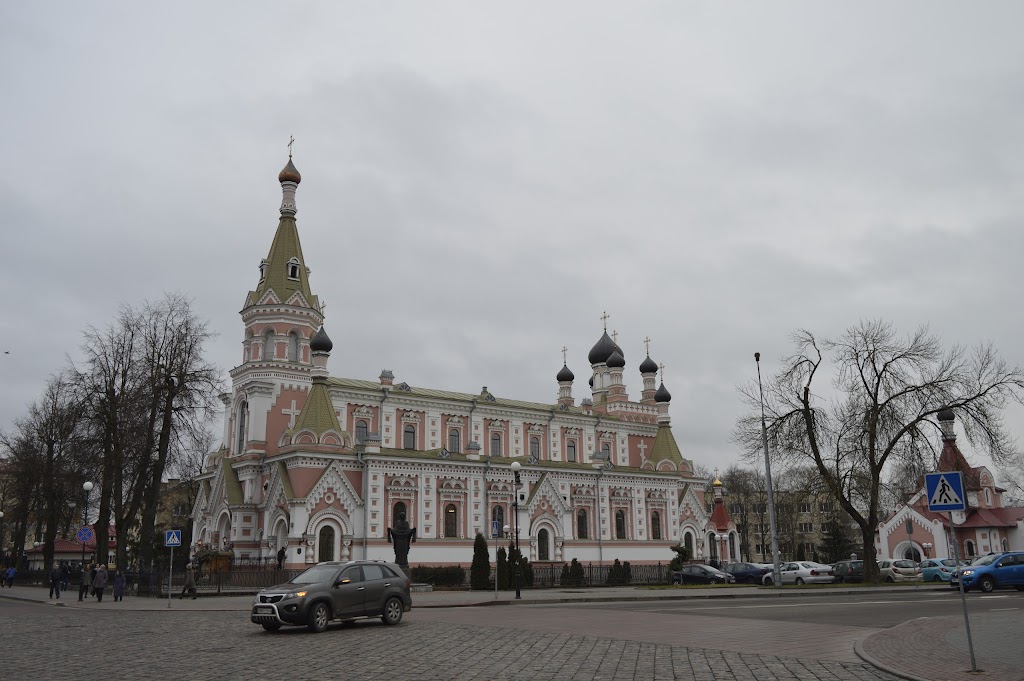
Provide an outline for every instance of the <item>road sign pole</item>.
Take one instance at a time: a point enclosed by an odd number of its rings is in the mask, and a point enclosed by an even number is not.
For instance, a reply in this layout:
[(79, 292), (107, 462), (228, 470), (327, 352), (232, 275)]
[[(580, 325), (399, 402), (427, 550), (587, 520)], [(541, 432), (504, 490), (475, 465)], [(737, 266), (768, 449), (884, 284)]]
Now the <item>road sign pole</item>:
[(974, 652), (973, 643), (969, 621), (964, 585), (963, 566), (959, 566), (958, 549), (958, 543), (956, 538), (952, 512), (949, 512), (950, 531), (953, 545), (953, 556), (954, 560), (957, 565), (959, 588), (961, 599), (967, 639), (971, 662), (971, 670), (973, 674), (978, 671)]
[(168, 608), (171, 608), (172, 577), (173, 571), (173, 544), (170, 548), (169, 576), (168, 579)]

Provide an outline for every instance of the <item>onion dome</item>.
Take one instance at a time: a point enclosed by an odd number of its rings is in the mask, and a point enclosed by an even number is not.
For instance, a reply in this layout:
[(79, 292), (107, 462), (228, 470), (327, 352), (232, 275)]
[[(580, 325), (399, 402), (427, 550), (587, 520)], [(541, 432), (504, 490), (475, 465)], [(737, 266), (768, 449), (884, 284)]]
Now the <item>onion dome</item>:
[(588, 381), (588, 383), (589, 387), (593, 388), (594, 383), (593, 378), (592, 376)]
[(279, 174), (279, 182), (283, 183), (288, 182), (292, 182), (298, 185), (301, 181), (301, 176), (292, 161), (290, 156), (288, 162)]
[(625, 365), (625, 360), (622, 354), (617, 347), (608, 358), (605, 362), (609, 368), (623, 368)]
[(605, 331), (602, 336), (588, 354), (588, 361), (593, 365), (603, 363), (608, 359), (617, 347), (617, 345)]
[(317, 332), (315, 333), (310, 342), (310, 348), (312, 352), (330, 352), (333, 347), (333, 343), (322, 326), (321, 326)]
[(716, 487), (722, 487), (723, 485), (722, 481), (716, 476), (715, 481), (714, 479), (713, 486)]
[(940, 422), (949, 421), (955, 421), (955, 415), (954, 411), (947, 406), (938, 412), (937, 417)]
[(640, 365), (639, 369), (642, 374), (653, 373), (657, 373), (658, 369), (658, 366), (648, 355), (645, 359)]
[(570, 382), (574, 380), (574, 375), (572, 371), (564, 364), (562, 368), (555, 377), (558, 382)]
[(655, 401), (658, 403), (668, 403), (671, 399), (671, 395), (662, 381), (660, 386), (655, 394)]

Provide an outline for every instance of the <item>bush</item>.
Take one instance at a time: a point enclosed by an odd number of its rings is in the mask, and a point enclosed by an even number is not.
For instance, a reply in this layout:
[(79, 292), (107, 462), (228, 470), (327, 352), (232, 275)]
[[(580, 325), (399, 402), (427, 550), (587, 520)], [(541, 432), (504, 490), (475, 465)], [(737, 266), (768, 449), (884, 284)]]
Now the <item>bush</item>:
[(474, 545), (474, 552), (470, 575), (471, 589), (476, 590), (487, 590), (490, 586), (490, 568), (487, 544), (485, 539), (481, 533), (477, 533)]
[(496, 575), (498, 582), (498, 590), (509, 590), (509, 565), (505, 548), (503, 547), (498, 549), (497, 556)]
[(411, 568), (411, 578), (413, 582), (430, 584), (434, 586), (444, 586), (457, 587), (465, 585), (466, 572), (464, 568), (460, 566), (443, 566), (439, 567), (429, 566), (418, 566)]
[(520, 570), (521, 588), (527, 588), (532, 587), (534, 579), (533, 570), (529, 560), (524, 557), (520, 557)]
[(687, 548), (681, 545), (670, 547), (676, 554), (669, 564), (669, 573), (679, 571), (685, 563), (691, 559), (691, 555)]

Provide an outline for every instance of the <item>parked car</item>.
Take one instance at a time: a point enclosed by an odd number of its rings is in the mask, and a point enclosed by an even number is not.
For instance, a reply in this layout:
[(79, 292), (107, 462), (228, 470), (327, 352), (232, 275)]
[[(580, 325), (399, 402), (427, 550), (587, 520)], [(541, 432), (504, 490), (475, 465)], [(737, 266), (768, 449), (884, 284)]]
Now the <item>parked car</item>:
[(878, 563), (881, 580), (888, 583), (917, 581), (921, 573), (917, 562), (909, 560), (885, 560)]
[(925, 560), (920, 563), (921, 575), (922, 580), (926, 582), (934, 582), (949, 581), (953, 572), (957, 565), (956, 560), (949, 558), (934, 558)]
[(343, 562), (323, 562), (309, 568), (286, 583), (261, 590), (254, 599), (251, 611), (251, 621), (269, 631), (275, 631), (284, 625), (306, 625), (312, 632), (323, 632), (332, 620), (348, 621), (365, 617), (380, 617), (386, 625), (397, 625), (412, 606), (411, 581), (395, 564), (382, 561), (359, 560)]
[(958, 589), (962, 578), (965, 592), (975, 587), (986, 593), (990, 593), (996, 588), (1013, 586), (1024, 592), (1024, 552), (1013, 552), (1011, 553), (991, 554), (978, 558), (970, 565), (958, 567), (951, 575), (950, 587)]
[(863, 582), (863, 560), (845, 560), (840, 561), (833, 565), (834, 583), (846, 583)]
[[(807, 583), (832, 583), (834, 578), (831, 566), (813, 562), (805, 561), (801, 562), (788, 562), (781, 565), (780, 572), (781, 585), (792, 584), (801, 585)], [(762, 584), (769, 586), (774, 584), (773, 576), (770, 572), (762, 577)]]
[(696, 564), (684, 565), (680, 571), (673, 572), (672, 581), (673, 584), (720, 584), (735, 583), (735, 578), (731, 575), (706, 565)]
[(741, 562), (731, 563), (724, 568), (723, 571), (733, 576), (736, 583), (760, 584), (764, 575), (771, 571), (771, 567), (764, 564)]

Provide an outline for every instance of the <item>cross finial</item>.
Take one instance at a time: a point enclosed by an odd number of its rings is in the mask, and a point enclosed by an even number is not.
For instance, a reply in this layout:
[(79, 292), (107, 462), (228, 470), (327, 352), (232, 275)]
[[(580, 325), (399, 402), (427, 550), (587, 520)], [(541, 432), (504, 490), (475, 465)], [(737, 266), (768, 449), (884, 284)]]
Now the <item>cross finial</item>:
[(715, 467), (715, 479), (718, 479), (719, 477), (719, 471), (718, 467)]
[(649, 337), (645, 337), (643, 340), (644, 344), (645, 342), (646, 353), (649, 357), (650, 351), (649, 353), (651, 339)]
[(293, 158), (292, 157), (292, 148), (294, 141), (294, 137), (290, 135), (289, 143), (287, 144), (289, 156), (289, 159)]
[(617, 330), (613, 330), (612, 334), (611, 335), (613, 340), (617, 345), (617, 340), (618, 334)]
[(664, 382), (664, 375), (665, 365), (662, 363), (658, 365), (661, 373), (661, 382)]
[(606, 333), (607, 329), (607, 320), (609, 316), (606, 311), (604, 311), (601, 317), (600, 317), (603, 323), (604, 330)]
[(563, 364), (566, 364), (567, 360), (567, 347), (563, 346), (561, 350), (561, 351), (563, 355)]

